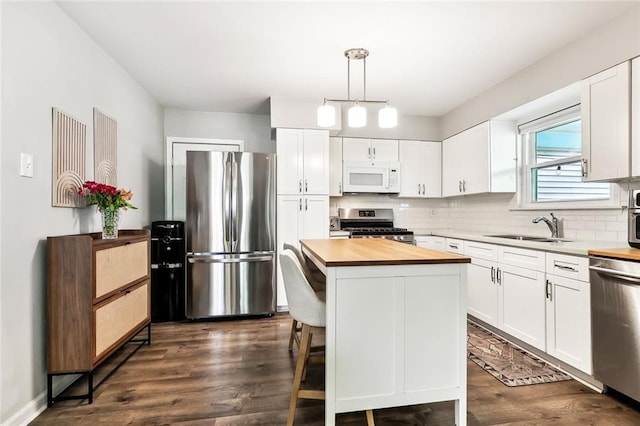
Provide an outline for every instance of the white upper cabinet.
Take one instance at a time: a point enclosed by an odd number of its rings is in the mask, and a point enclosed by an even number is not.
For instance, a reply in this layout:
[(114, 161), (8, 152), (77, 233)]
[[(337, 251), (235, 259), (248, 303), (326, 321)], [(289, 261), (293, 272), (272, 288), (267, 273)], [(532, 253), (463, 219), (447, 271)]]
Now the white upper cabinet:
[(330, 149), (330, 172), (329, 195), (332, 196), (342, 196), (343, 163), (342, 160), (343, 156), (342, 149), (342, 138), (336, 137), (330, 137), (329, 141)]
[(342, 149), (343, 157), (343, 161), (348, 162), (354, 161), (369, 162), (398, 162), (398, 140), (355, 138), (343, 138), (343, 145)]
[(630, 173), (629, 165), (630, 143), (629, 135), (630, 131), (630, 62), (625, 62), (582, 81), (581, 97), (583, 181), (597, 181), (612, 180), (629, 177)]
[(276, 133), (277, 145), (277, 194), (306, 194), (329, 195), (329, 135), (327, 130), (277, 129)]
[(493, 192), (516, 192), (516, 132), (515, 123), (511, 121), (504, 121), (492, 120), (478, 125), (444, 140), (442, 147), (442, 197)]
[(401, 181), (399, 197), (425, 198), (441, 197), (441, 165), (441, 150), (442, 144), (439, 142), (429, 142), (401, 140), (399, 143), (399, 156), (401, 167)]
[(631, 104), (631, 136), (632, 140), (631, 153), (632, 158), (631, 167), (631, 175), (634, 177), (640, 177), (640, 57), (631, 60), (631, 71), (632, 75), (631, 80), (632, 89)]

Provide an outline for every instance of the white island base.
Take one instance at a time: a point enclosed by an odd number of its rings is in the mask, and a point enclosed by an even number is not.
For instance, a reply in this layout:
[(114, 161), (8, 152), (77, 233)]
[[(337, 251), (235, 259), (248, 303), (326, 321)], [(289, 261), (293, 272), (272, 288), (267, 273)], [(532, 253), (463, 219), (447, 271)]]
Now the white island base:
[[(364, 266), (342, 266), (329, 262), (313, 251), (315, 240), (302, 241), (305, 253), (326, 274), (327, 282), (326, 364), (325, 393), (326, 425), (335, 425), (335, 413), (349, 412), (452, 400), (455, 401), (455, 424), (466, 425), (467, 396), (466, 363), (466, 263), (447, 263), (441, 259), (436, 263), (376, 265), (364, 261)], [(411, 247), (425, 252), (438, 253), (430, 250)], [(459, 262), (460, 257), (451, 254)]]

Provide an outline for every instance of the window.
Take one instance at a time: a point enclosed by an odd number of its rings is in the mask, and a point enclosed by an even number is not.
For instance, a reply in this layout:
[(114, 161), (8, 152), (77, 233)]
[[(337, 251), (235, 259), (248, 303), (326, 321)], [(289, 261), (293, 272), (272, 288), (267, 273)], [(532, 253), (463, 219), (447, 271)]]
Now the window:
[(525, 162), (524, 166), (525, 172), (523, 189), (530, 207), (538, 206), (542, 207), (548, 205), (542, 203), (605, 200), (610, 199), (610, 184), (597, 182), (582, 182), (581, 153), (581, 123), (579, 105), (550, 115), (520, 126), (520, 133), (522, 138)]

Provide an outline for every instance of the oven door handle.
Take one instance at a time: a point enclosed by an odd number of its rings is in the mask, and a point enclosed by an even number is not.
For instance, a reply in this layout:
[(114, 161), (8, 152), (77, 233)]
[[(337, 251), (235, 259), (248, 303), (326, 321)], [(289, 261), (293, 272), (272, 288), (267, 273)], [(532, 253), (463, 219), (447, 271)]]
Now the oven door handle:
[(618, 278), (627, 281), (635, 283), (640, 284), (640, 275), (635, 274), (621, 271), (604, 268), (596, 266), (589, 266), (590, 270), (597, 272), (603, 275), (606, 275)]

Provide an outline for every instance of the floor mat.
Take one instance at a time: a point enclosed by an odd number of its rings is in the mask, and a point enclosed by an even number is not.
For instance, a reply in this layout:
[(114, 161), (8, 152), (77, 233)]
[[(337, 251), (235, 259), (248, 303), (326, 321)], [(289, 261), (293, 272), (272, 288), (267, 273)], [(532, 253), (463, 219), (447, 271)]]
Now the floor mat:
[(519, 386), (570, 380), (570, 376), (552, 367), (543, 361), (516, 347), (500, 337), (473, 323), (468, 322), (467, 349), (469, 359), (470, 359), (507, 386)]

